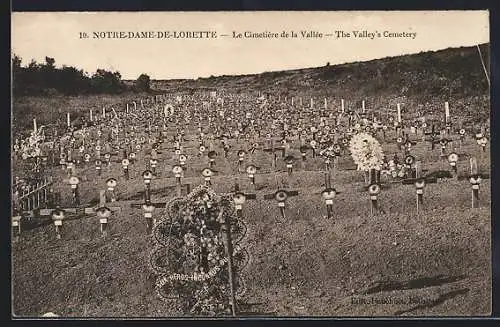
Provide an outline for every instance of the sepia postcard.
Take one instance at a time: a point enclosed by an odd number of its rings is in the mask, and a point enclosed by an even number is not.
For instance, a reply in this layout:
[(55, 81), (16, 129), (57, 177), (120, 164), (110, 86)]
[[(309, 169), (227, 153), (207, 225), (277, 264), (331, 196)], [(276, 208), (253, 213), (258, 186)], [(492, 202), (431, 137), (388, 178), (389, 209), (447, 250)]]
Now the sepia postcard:
[(481, 317), (492, 315), (490, 108), (490, 31), (488, 10), (460, 11), (106, 12), (12, 12), (12, 142), (11, 146), (12, 194), (12, 309), (12, 319), (74, 319), (119, 318), (172, 319), (202, 317), (228, 318), (331, 317)]

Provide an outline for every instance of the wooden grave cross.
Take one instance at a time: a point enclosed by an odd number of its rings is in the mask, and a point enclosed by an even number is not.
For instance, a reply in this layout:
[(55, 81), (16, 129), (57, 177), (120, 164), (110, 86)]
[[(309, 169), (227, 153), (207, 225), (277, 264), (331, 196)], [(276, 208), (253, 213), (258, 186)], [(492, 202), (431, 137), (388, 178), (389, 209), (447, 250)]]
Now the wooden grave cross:
[(156, 167), (158, 163), (158, 159), (154, 158), (151, 158), (149, 161), (149, 166), (151, 169), (152, 173), (156, 176), (157, 174)]
[(99, 193), (99, 205), (95, 207), (88, 207), (84, 209), (86, 214), (96, 214), (97, 218), (99, 219), (100, 229), (101, 234), (103, 237), (107, 236), (108, 221), (111, 216), (113, 212), (121, 211), (121, 207), (112, 207), (106, 206), (106, 191), (102, 189)]
[(106, 180), (107, 192), (105, 192), (109, 195), (110, 201), (111, 202), (115, 202), (116, 200), (115, 187), (116, 189), (117, 184), (117, 180), (114, 178), (109, 178)]
[(257, 171), (259, 168), (252, 164), (249, 164), (248, 166), (247, 164), (246, 171), (252, 185), (255, 185), (255, 175)]
[(325, 200), (327, 211), (327, 217), (329, 220), (332, 216), (333, 210), (333, 201), (335, 197), (339, 192), (335, 191), (337, 190), (331, 186), (331, 179), (330, 172), (325, 172), (325, 188), (321, 193), (322, 198)]
[(204, 179), (205, 183), (205, 185), (210, 186), (212, 185), (211, 181), (211, 177), (213, 176), (215, 171), (209, 168), (204, 168), (201, 173)]
[(305, 169), (305, 161), (307, 160), (307, 156), (308, 146), (306, 145), (301, 145), (299, 149), (300, 153), (301, 153), (302, 161), (302, 169)]
[(274, 200), (276, 201), (279, 208), (281, 214), (284, 219), (286, 218), (285, 212), (286, 204), (286, 200), (290, 197), (299, 195), (299, 192), (295, 190), (286, 190), (283, 188), (279, 188), (279, 186), (277, 191), (271, 194), (265, 194), (264, 197), (265, 200)]
[(447, 158), (450, 165), (452, 169), (452, 173), (455, 178), (458, 178), (458, 170), (457, 165), (459, 158), (458, 154), (454, 152), (451, 152), (448, 156)]
[(108, 167), (111, 165), (111, 154), (108, 152), (107, 151), (104, 155), (105, 161)]
[(199, 147), (198, 157), (202, 157), (206, 150), (206, 148), (202, 143)]
[(176, 186), (175, 184), (176, 191), (176, 195), (181, 198), (182, 194), (183, 186), (185, 186), (187, 195), (190, 192), (191, 188), (191, 184), (182, 184), (181, 177), (182, 179), (183, 173), (183, 168), (179, 165), (174, 165), (172, 169), (172, 173), (173, 173), (176, 180)]
[(237, 152), (238, 158), (238, 165), (237, 167), (238, 173), (242, 173), (242, 169), (244, 158), (246, 154), (246, 151), (242, 150), (240, 150)]
[(466, 130), (463, 128), (462, 127), (459, 131), (459, 147), (462, 148), (464, 140), (466, 134)]
[(404, 162), (406, 169), (410, 172), (408, 178), (413, 178), (415, 174), (414, 166), (415, 162), (416, 161), (414, 156), (412, 155), (406, 155)]
[(424, 135), (426, 135), (430, 136), (429, 142), (431, 143), (431, 150), (434, 150), (436, 142), (437, 143), (439, 143), (438, 138), (440, 135), (441, 134), (437, 131), (436, 130), (435, 125), (433, 124), (430, 132), (424, 132)]
[(72, 191), (72, 203), (75, 207), (76, 206), (80, 205), (80, 201), (79, 192), (78, 186), (80, 181), (78, 177), (74, 176), (73, 176), (69, 178), (69, 183), (71, 187)]
[(209, 167), (212, 168), (215, 166), (215, 160), (217, 156), (217, 152), (213, 150), (212, 150), (207, 153), (207, 154), (209, 161)]
[(309, 144), (310, 144), (310, 147), (312, 151), (312, 158), (315, 158), (316, 157), (316, 153), (317, 141), (313, 139), (314, 140), (311, 140)]
[(487, 143), (488, 143), (488, 139), (481, 133), (479, 133), (480, 137), (479, 136), (478, 138), (476, 134), (477, 144), (481, 146), (483, 152), (485, 152)]
[(243, 205), (246, 201), (247, 200), (255, 200), (256, 198), (256, 194), (250, 193), (245, 193), (240, 190), (239, 185), (238, 183), (235, 183), (233, 194), (233, 202), (234, 202), (237, 215), (237, 217), (241, 219), (242, 217), (242, 213)]
[(144, 217), (146, 221), (147, 230), (148, 234), (152, 232), (153, 229), (156, 224), (156, 219), (153, 215), (155, 208), (165, 208), (167, 204), (166, 202), (157, 202), (155, 203), (151, 202), (151, 193), (149, 188), (146, 188), (144, 195), (144, 203), (132, 203), (130, 207), (137, 208), (142, 208), (143, 210)]
[(417, 215), (419, 214), (419, 210), (423, 205), (423, 194), (424, 188), (426, 183), (425, 178), (422, 178), (422, 172), (421, 163), (422, 162), (419, 161), (415, 162), (415, 181), (414, 183), (416, 191), (416, 209)]
[(451, 140), (445, 139), (447, 138), (442, 138), (439, 142), (441, 147), (440, 148), (440, 154), (443, 159), (446, 159), (446, 150), (447, 146), (450, 141)]
[(95, 162), (95, 168), (98, 175), (99, 176), (101, 176), (102, 170), (102, 161), (100, 159), (96, 159)]
[(287, 172), (289, 176), (292, 175), (293, 169), (293, 164), (295, 160), (295, 157), (293, 155), (289, 155), (285, 157), (284, 160), (286, 164)]
[(125, 179), (128, 180), (129, 180), (129, 171), (128, 167), (130, 163), (129, 159), (125, 158), (121, 162), (123, 170)]
[(46, 208), (40, 209), (39, 214), (41, 216), (51, 216), (55, 227), (56, 237), (57, 239), (61, 239), (61, 235), (63, 224), (63, 219), (67, 218), (67, 214), (76, 214), (79, 212), (79, 208), (74, 207), (72, 208), (61, 208), (60, 199), (55, 203), (55, 208)]
[(130, 164), (134, 164), (136, 157), (136, 153), (134, 152), (130, 152), (128, 155), (128, 156), (130, 163)]
[(380, 194), (381, 188), (379, 181), (378, 181), (376, 176), (377, 174), (375, 169), (370, 169), (369, 174), (369, 183), (368, 190), (370, 197), (370, 211), (371, 215), (373, 215), (378, 212), (379, 208), (378, 201), (378, 195)]
[(186, 167), (187, 156), (184, 154), (179, 154), (179, 164), (182, 168), (184, 173), (184, 170), (185, 172), (187, 168)]
[(472, 189), (472, 208), (478, 208), (479, 206), (479, 194), (480, 184), (483, 179), (487, 179), (490, 177), (486, 174), (483, 174), (479, 173), (478, 164), (477, 165), (477, 160), (475, 157), (471, 157), (473, 158), (470, 158), (470, 170), (469, 181), (471, 185)]

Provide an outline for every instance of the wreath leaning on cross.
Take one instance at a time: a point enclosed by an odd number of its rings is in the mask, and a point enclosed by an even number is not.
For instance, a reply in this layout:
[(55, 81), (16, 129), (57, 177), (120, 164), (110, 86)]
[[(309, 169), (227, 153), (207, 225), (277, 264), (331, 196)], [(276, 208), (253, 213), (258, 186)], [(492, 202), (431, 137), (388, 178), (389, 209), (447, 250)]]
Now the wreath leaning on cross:
[(219, 195), (206, 185), (200, 185), (187, 196), (174, 198), (168, 203), (161, 221), (154, 229), (156, 245), (150, 256), (151, 268), (157, 275), (156, 291), (161, 298), (167, 301), (177, 301), (184, 313), (191, 313), (197, 315), (224, 315), (230, 313), (230, 302), (229, 275), (227, 267), (228, 259), (226, 254), (224, 229), (226, 222), (230, 221), (233, 249), (233, 264), (235, 272), (235, 281), (236, 295), (242, 296), (244, 289), (244, 283), (239, 273), (248, 261), (248, 254), (239, 244), (246, 232), (246, 228), (243, 222), (237, 218), (231, 195), (223, 194)]

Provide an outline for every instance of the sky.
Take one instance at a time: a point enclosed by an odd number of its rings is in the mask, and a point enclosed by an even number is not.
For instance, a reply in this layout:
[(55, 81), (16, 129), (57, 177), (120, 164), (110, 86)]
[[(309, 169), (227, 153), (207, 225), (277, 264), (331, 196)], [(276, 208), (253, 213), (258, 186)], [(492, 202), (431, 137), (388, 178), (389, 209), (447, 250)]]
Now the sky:
[[(93, 73), (99, 68), (114, 71), (119, 71), (124, 79), (136, 79), (142, 72), (154, 79), (192, 78), (225, 75), (234, 75), (323, 66), (328, 62), (332, 65), (455, 47), (470, 46), (489, 42), (489, 11), (352, 11), (348, 12), (106, 12), (12, 13), (12, 52), (22, 58), (24, 66), (33, 59), (43, 63), (46, 56), (54, 58), (57, 66), (68, 65)], [(205, 31), (215, 32), (215, 38), (157, 38), (165, 32)], [(152, 32), (153, 38), (93, 38), (94, 33), (107, 32)], [(288, 37), (258, 38), (232, 38), (233, 33), (276, 33), (280, 36), (283, 31), (288, 32)], [(302, 36), (301, 31), (323, 33), (322, 37), (307, 38)], [(384, 37), (384, 31), (392, 33), (406, 33), (406, 37)], [(337, 37), (336, 31), (348, 32), (351, 37)], [(366, 35), (375, 37), (355, 37), (353, 31), (359, 31), (358, 35)], [(80, 33), (87, 33), (88, 38), (80, 38)], [(289, 37), (293, 30), (298, 37)]]

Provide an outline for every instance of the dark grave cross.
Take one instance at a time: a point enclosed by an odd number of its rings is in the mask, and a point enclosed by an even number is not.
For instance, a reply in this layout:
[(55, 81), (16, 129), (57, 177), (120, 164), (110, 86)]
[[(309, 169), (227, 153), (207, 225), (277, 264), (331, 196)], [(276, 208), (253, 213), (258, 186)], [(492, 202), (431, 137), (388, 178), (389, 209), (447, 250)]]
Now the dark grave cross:
[(252, 164), (251, 164), (246, 167), (246, 171), (252, 185), (255, 185), (255, 175), (257, 171), (259, 168)]
[(333, 168), (332, 165), (332, 153), (330, 153), (327, 149), (324, 153), (324, 157), (325, 171), (329, 171)]
[(407, 175), (408, 178), (413, 178), (415, 174), (414, 166), (415, 162), (415, 157), (412, 155), (407, 155), (404, 161), (406, 169), (410, 172)]
[(245, 193), (240, 190), (239, 185), (238, 183), (235, 183), (233, 194), (233, 202), (234, 202), (237, 215), (237, 217), (241, 219), (242, 218), (242, 214), (243, 204), (245, 204), (246, 200), (255, 200), (256, 198), (256, 194), (250, 193)]
[(315, 158), (316, 157), (316, 153), (317, 141), (313, 139), (313, 140), (310, 141), (310, 145), (312, 152), (312, 158)]
[(440, 154), (443, 159), (446, 159), (446, 150), (447, 146), (450, 141), (448, 139), (444, 138), (442, 138), (439, 142), (441, 147), (440, 148), (441, 151)]
[(335, 197), (338, 193), (335, 188), (334, 189), (331, 185), (331, 177), (330, 172), (325, 172), (325, 188), (321, 193), (322, 198), (325, 200), (327, 211), (327, 219), (331, 219), (333, 211), (333, 201)]
[(227, 158), (228, 157), (229, 149), (230, 151), (230, 146), (225, 142), (223, 142), (223, 148), (224, 154), (224, 158)]
[(300, 146), (299, 150), (301, 154), (302, 160), (302, 169), (305, 169), (305, 161), (307, 160), (306, 156), (307, 156), (308, 147), (305, 145), (301, 145), (303, 146)]
[(21, 223), (22, 215), (18, 214), (13, 214), (12, 217), (12, 234), (15, 238), (17, 240), (20, 235), (22, 231)]
[(104, 156), (106, 163), (108, 167), (111, 165), (111, 159), (110, 161), (111, 156), (112, 155), (108, 152), (104, 154)]
[(115, 202), (116, 200), (115, 187), (116, 189), (117, 184), (117, 180), (114, 178), (109, 178), (106, 180), (107, 192), (109, 194), (110, 202)]
[(149, 161), (149, 167), (150, 167), (153, 174), (155, 175), (157, 174), (156, 167), (158, 163), (158, 160), (153, 158), (152, 157)]
[(438, 138), (440, 135), (441, 134), (437, 131), (436, 130), (435, 125), (433, 124), (430, 132), (424, 132), (424, 134), (430, 136), (429, 141), (431, 144), (431, 150), (434, 150), (436, 142), (437, 144), (438, 142)]
[(191, 184), (182, 184), (181, 180), (183, 172), (183, 168), (179, 165), (174, 165), (172, 169), (172, 173), (173, 173), (176, 180), (176, 186), (175, 184), (176, 192), (177, 196), (180, 197), (182, 196), (182, 190), (183, 186), (186, 186), (186, 193), (190, 193)]
[(455, 178), (458, 178), (458, 171), (457, 164), (459, 157), (457, 153), (453, 152), (449, 154), (447, 158), (450, 165), (452, 169), (452, 173)]
[(124, 176), (126, 180), (129, 180), (129, 171), (128, 167), (130, 163), (130, 162), (127, 158), (123, 159), (121, 163), (122, 163), (123, 173), (124, 171)]
[(183, 171), (186, 171), (186, 166), (187, 156), (183, 154), (180, 154), (179, 157), (179, 163), (180, 165), (183, 169)]
[(378, 198), (379, 193), (380, 195), (381, 188), (378, 180), (377, 179), (377, 174), (375, 169), (370, 169), (369, 174), (369, 183), (368, 190), (370, 197), (370, 212), (372, 216), (379, 211)]
[(346, 136), (342, 137), (341, 142), (343, 151), (343, 155), (345, 155), (347, 153), (349, 145), (349, 140)]
[(213, 150), (210, 150), (207, 155), (209, 160), (209, 167), (212, 168), (215, 166), (215, 160), (217, 156), (217, 152)]
[(73, 176), (69, 179), (69, 183), (71, 187), (72, 191), (72, 205), (76, 206), (80, 205), (80, 201), (79, 192), (78, 186), (80, 181), (78, 177), (74, 176)]
[(410, 153), (412, 146), (416, 144), (416, 142), (412, 142), (409, 138), (408, 136), (407, 136), (404, 143), (404, 155), (408, 155)]
[(68, 177), (73, 176), (75, 173), (75, 165), (73, 161), (69, 160), (66, 163), (66, 169)]
[(289, 176), (292, 175), (293, 169), (293, 164), (295, 160), (295, 157), (293, 155), (289, 155), (285, 157), (284, 160), (286, 164), (287, 172)]
[(488, 143), (488, 139), (484, 136), (483, 136), (477, 139), (478, 146), (479, 145), (480, 145), (482, 149), (482, 152), (485, 152), (487, 143)]
[(277, 156), (276, 153), (276, 148), (274, 144), (274, 140), (273, 139), (269, 137), (268, 139), (270, 147), (268, 148), (264, 148), (263, 151), (266, 152), (271, 153), (272, 155), (272, 168), (275, 169), (276, 167)]
[(318, 130), (315, 126), (311, 126), (310, 129), (312, 135), (312, 139), (315, 140), (316, 140), (317, 136)]
[(288, 143), (286, 138), (284, 134), (280, 142), (281, 144), (279, 148), (280, 151), (281, 149), (281, 156), (282, 158), (286, 157), (287, 150), (291, 149), (290, 148), (290, 144)]
[(478, 208), (479, 206), (479, 194), (480, 184), (483, 178), (483, 177), (486, 178), (487, 176), (482, 176), (479, 172), (478, 167), (477, 160), (475, 157), (471, 157), (473, 158), (470, 158), (470, 172), (469, 181), (471, 185), (472, 189), (472, 208)]
[(199, 146), (199, 150), (198, 154), (199, 158), (200, 156), (201, 158), (206, 150), (206, 148), (203, 144)]
[(84, 209), (86, 214), (95, 214), (99, 220), (101, 236), (105, 237), (107, 234), (108, 221), (113, 212), (121, 211), (121, 207), (112, 207), (106, 206), (106, 191), (102, 189), (99, 193), (99, 205), (95, 207), (88, 207)]
[(205, 185), (210, 186), (212, 185), (211, 180), (212, 175), (213, 177), (214, 171), (212, 169), (208, 168), (204, 168), (201, 173), (204, 179), (205, 183)]
[(415, 181), (414, 183), (416, 191), (416, 208), (417, 216), (419, 213), (419, 209), (424, 206), (423, 205), (423, 194), (424, 188), (426, 183), (425, 178), (422, 178), (422, 172), (421, 163), (422, 162), (419, 161), (415, 162)]
[(388, 128), (388, 127), (387, 125), (383, 125), (381, 131), (382, 129), (383, 138), (385, 142), (386, 140), (386, 132)]
[(283, 219), (287, 218), (286, 217), (285, 215), (286, 201), (289, 197), (296, 196), (300, 193), (299, 192), (295, 190), (286, 190), (282, 188), (279, 188), (275, 193), (269, 194), (265, 194), (264, 197), (265, 200), (272, 200), (274, 199), (276, 201)]
[(149, 188), (146, 188), (144, 195), (144, 203), (132, 203), (130, 207), (138, 208), (142, 208), (144, 217), (146, 221), (146, 225), (148, 234), (152, 232), (153, 229), (156, 224), (156, 219), (153, 215), (155, 208), (165, 208), (167, 203), (165, 202), (159, 202), (155, 203), (151, 202), (151, 196)]
[(100, 159), (96, 159), (95, 164), (95, 168), (98, 175), (99, 176), (101, 176), (102, 170), (102, 161)]
[(62, 209), (59, 203), (57, 204), (56, 204), (55, 208), (48, 208), (40, 209), (39, 214), (41, 216), (51, 216), (52, 219), (55, 227), (56, 237), (57, 239), (61, 239), (61, 234), (63, 225), (63, 221), (66, 217), (66, 213), (76, 214), (78, 210), (77, 208), (66, 208)]
[(65, 211), (67, 210), (63, 210), (59, 208), (54, 209), (51, 214), (54, 224), (56, 233), (56, 237), (57, 239), (61, 239), (61, 230), (63, 225), (63, 221), (65, 218)]
[(21, 221), (22, 217), (21, 212), (22, 210), (20, 206), (19, 195), (19, 191), (17, 188), (12, 194), (13, 201), (12, 212), (12, 229), (13, 234), (16, 238), (16, 240), (21, 233), (22, 226), (21, 228)]
[(136, 153), (134, 152), (130, 152), (128, 156), (129, 160), (130, 160), (130, 164), (134, 164), (136, 157)]
[(242, 167), (245, 155), (246, 155), (246, 151), (242, 150), (240, 150), (237, 152), (238, 158), (238, 163), (237, 170), (238, 168), (238, 173), (242, 173)]
[(459, 145), (461, 149), (462, 147), (466, 133), (466, 130), (463, 128), (462, 127), (459, 131)]
[(404, 144), (404, 140), (403, 137), (400, 136), (396, 138), (396, 141), (398, 148), (399, 151), (404, 151), (403, 144)]

